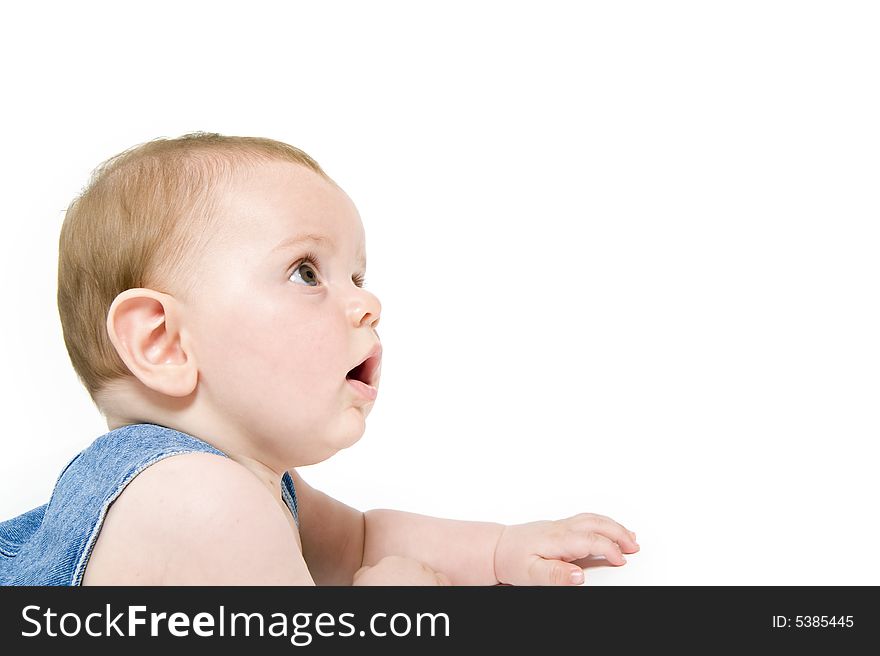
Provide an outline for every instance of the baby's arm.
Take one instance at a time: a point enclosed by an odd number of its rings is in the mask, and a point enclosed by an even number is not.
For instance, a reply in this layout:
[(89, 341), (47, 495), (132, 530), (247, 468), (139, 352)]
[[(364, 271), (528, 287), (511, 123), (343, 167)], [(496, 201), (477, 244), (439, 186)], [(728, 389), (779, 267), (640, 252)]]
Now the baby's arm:
[[(503, 528), (501, 524), (443, 519), (399, 511), (379, 509), (363, 513), (309, 486), (292, 468), (290, 472), (297, 495), (303, 556), (316, 585), (350, 585), (356, 572), (363, 566), (375, 565), (387, 556), (404, 556), (426, 564), (436, 571), (446, 575), (456, 585), (493, 585), (497, 583), (494, 572), (494, 550)], [(370, 539), (365, 543), (368, 526)]]
[(546, 520), (505, 526), (495, 523), (444, 519), (393, 510), (370, 510), (365, 513), (364, 564), (368, 565), (388, 554), (394, 553), (421, 561), (434, 570), (446, 574), (452, 585), (494, 585), (498, 583), (518, 585), (578, 585), (584, 582), (583, 564), (590, 556), (604, 556), (610, 564), (618, 566), (625, 564), (624, 553), (636, 553), (640, 548), (635, 539), (635, 534), (609, 517), (592, 513), (582, 513), (563, 519), (551, 521)]
[(295, 537), (287, 520), (259, 480), (245, 468), (230, 459), (203, 452), (190, 452), (162, 459), (148, 467), (135, 477), (109, 507), (82, 580), (82, 585), (132, 585), (141, 586), (190, 585), (314, 585), (307, 564), (297, 550)]
[(364, 514), (357, 510), (309, 486), (293, 468), (289, 472), (293, 481), (296, 494), (303, 556), (316, 585), (351, 585), (355, 573), (366, 563), (362, 562), (364, 541)]
[(627, 562), (623, 555), (640, 551), (634, 533), (610, 518), (592, 513), (581, 513), (561, 520), (532, 522), (507, 526), (496, 523), (445, 519), (396, 510), (376, 509), (362, 513), (310, 487), (291, 469), (298, 496), (301, 500), (300, 524), (304, 558), (317, 585), (351, 585), (354, 574), (363, 566), (373, 566), (389, 556), (399, 556), (423, 563), (435, 572), (444, 574), (453, 585), (493, 585), (500, 583), (519, 585), (576, 585), (583, 582), (583, 561), (592, 556), (603, 556), (612, 564), (619, 566)]
[(494, 560), (496, 546), (505, 527), (499, 523), (445, 519), (401, 511), (382, 509), (376, 509), (365, 512), (364, 565), (370, 565), (391, 554), (404, 556), (423, 562), (436, 571), (445, 574), (453, 585), (494, 585), (498, 583), (495, 573)]

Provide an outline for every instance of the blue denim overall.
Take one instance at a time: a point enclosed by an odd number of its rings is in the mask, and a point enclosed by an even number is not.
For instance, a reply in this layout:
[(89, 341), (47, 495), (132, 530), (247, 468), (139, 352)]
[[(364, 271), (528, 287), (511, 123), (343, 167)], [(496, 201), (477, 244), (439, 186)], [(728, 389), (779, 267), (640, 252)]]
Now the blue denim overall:
[[(227, 457), (225, 453), (191, 435), (151, 423), (141, 423), (121, 427), (102, 435), (67, 464), (58, 479), (48, 503), (0, 523), (0, 585), (48, 586), (53, 585), (81, 585), (83, 575), (110, 505), (140, 472), (163, 458), (189, 452), (205, 452)], [(282, 497), (299, 526), (296, 495), (291, 477), (286, 471), (281, 484)]]

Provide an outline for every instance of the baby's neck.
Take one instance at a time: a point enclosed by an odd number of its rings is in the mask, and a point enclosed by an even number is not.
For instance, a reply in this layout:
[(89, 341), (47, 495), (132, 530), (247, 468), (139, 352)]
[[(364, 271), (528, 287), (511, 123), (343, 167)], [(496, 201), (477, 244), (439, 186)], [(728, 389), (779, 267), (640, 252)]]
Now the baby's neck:
[(172, 397), (156, 393), (135, 379), (115, 382), (99, 393), (98, 403), (111, 431), (126, 425), (141, 423), (152, 423), (191, 435), (213, 446), (253, 473), (283, 505), (283, 500), (280, 493), (283, 470), (278, 471), (263, 460), (258, 453), (252, 453), (246, 438), (238, 438), (226, 422), (222, 422), (203, 406), (198, 397), (198, 390), (186, 397)]

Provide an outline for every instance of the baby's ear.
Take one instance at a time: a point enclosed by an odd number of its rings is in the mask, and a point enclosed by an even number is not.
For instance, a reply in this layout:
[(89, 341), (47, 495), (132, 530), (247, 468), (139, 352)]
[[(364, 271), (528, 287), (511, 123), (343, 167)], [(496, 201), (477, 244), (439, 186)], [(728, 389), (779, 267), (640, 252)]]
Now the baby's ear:
[(172, 296), (146, 288), (134, 288), (123, 291), (115, 298), (108, 311), (106, 327), (110, 339), (118, 354), (129, 369), (144, 385), (158, 392), (175, 397), (187, 396), (195, 389), (198, 373), (194, 357), (185, 333), (181, 329), (179, 306)]

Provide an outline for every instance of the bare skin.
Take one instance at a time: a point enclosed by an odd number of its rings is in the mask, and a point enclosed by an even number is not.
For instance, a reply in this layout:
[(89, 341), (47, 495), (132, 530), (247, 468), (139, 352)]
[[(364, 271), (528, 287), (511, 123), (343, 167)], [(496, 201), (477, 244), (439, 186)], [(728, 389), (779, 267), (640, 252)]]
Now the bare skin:
[[(272, 162), (236, 176), (221, 196), (219, 221), (195, 254), (194, 295), (141, 288), (126, 290), (115, 299), (107, 315), (107, 334), (133, 376), (109, 386), (100, 398), (110, 428), (150, 421), (203, 439), (228, 455), (182, 454), (159, 461), (138, 474), (109, 509), (86, 570), (82, 584), (272, 583), (285, 584), (493, 585), (499, 583), (569, 585), (579, 559), (602, 555), (613, 565), (624, 564), (623, 554), (639, 550), (632, 533), (610, 518), (586, 513), (565, 519), (510, 526), (489, 522), (466, 522), (383, 509), (360, 512), (309, 486), (294, 469), (325, 460), (360, 439), (374, 401), (358, 393), (345, 377), (379, 342), (380, 300), (358, 284), (366, 266), (364, 229), (354, 204), (339, 187), (306, 168), (287, 162)], [(300, 524), (298, 528), (281, 496), (281, 476), (289, 471), (297, 492)], [(288, 238), (305, 233), (323, 236), (323, 241), (278, 246)], [(321, 262), (303, 261), (309, 251)], [(381, 367), (371, 384), (378, 389)]]

